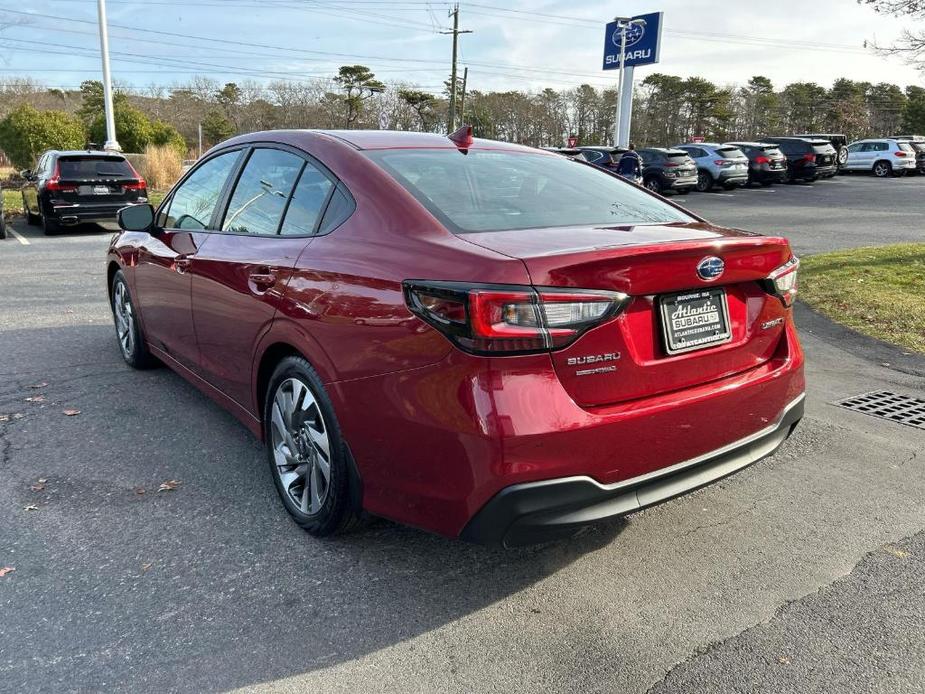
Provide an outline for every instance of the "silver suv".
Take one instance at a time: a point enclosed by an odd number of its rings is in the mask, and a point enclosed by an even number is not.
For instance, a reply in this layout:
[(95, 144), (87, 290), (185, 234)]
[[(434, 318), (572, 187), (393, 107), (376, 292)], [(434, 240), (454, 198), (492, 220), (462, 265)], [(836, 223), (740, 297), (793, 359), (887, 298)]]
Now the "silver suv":
[(687, 152), (696, 163), (698, 170), (698, 179), (696, 189), (700, 192), (706, 192), (712, 190), (715, 185), (720, 185), (728, 190), (746, 185), (748, 181), (749, 161), (746, 155), (737, 147), (713, 143), (688, 143), (675, 146)]

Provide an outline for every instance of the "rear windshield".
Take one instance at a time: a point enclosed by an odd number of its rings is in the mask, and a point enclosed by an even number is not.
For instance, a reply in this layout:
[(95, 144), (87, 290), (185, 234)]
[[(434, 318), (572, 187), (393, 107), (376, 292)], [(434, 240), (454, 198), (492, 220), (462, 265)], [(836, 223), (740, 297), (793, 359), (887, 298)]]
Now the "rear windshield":
[(898, 142), (898, 149), (908, 152), (913, 152), (915, 151), (911, 144), (907, 142)]
[(909, 142), (913, 149), (920, 153), (925, 152), (925, 142)]
[(744, 153), (740, 149), (736, 147), (721, 147), (716, 149), (717, 153), (721, 154), (728, 158), (741, 158), (745, 157)]
[(456, 150), (382, 150), (366, 152), (367, 156), (382, 167), (449, 228), (457, 233), (584, 225), (619, 225), (644, 223), (696, 222), (692, 217), (648, 194), (634, 185), (604, 171), (563, 157), (529, 153), (471, 150), (466, 154)]
[(823, 144), (814, 144), (813, 149), (816, 153), (825, 154), (830, 154), (835, 152), (834, 147), (828, 143)]
[(79, 179), (83, 180), (94, 179), (129, 178), (134, 178), (135, 174), (127, 160), (121, 158), (111, 157), (68, 157), (57, 160), (61, 179)]
[(689, 154), (686, 152), (669, 152), (671, 153), (666, 153), (666, 157), (670, 159), (685, 159), (689, 158)]
[(772, 147), (767, 147), (759, 148), (762, 150), (768, 155), (773, 156), (782, 156), (782, 153), (778, 147), (774, 146)]

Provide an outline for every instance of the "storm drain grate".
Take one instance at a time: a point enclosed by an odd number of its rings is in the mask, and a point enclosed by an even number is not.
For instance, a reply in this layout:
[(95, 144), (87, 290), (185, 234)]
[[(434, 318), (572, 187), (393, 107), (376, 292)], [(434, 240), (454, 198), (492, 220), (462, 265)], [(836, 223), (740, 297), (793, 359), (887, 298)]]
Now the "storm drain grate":
[(888, 391), (877, 391), (845, 399), (835, 404), (845, 408), (921, 429), (925, 429), (925, 400)]

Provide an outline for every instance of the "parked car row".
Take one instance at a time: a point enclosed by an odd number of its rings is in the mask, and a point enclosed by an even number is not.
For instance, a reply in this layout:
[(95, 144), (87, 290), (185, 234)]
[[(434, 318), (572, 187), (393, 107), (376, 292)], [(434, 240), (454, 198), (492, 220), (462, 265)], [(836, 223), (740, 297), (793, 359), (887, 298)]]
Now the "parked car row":
[[(693, 142), (679, 144), (671, 148), (653, 147), (638, 149), (642, 161), (641, 184), (656, 193), (673, 192), (686, 194), (693, 190), (705, 192), (718, 188), (730, 190), (751, 185), (767, 186), (775, 183), (810, 182), (834, 176), (839, 172), (868, 171), (879, 177), (898, 176), (916, 172), (925, 174), (925, 137), (912, 135), (860, 140), (849, 144), (846, 136), (838, 134), (800, 134), (802, 135), (765, 137), (758, 141), (741, 141), (722, 143)], [(584, 160), (597, 166), (616, 172), (626, 148), (603, 146), (579, 146), (570, 148), (551, 148), (563, 155)]]

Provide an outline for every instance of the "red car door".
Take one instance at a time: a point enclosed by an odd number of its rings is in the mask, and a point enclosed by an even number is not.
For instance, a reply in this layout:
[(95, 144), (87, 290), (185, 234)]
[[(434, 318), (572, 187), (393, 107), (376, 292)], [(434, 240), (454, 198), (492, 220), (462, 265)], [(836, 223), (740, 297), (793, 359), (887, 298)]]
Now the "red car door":
[(235, 150), (210, 158), (199, 165), (181, 183), (162, 206), (157, 221), (157, 231), (142, 238), (137, 247), (134, 275), (134, 290), (140, 303), (142, 320), (147, 340), (155, 347), (162, 350), (188, 368), (198, 371), (199, 353), (192, 315), (190, 267), (208, 236), (216, 208), (241, 152)]
[(203, 375), (208, 381), (247, 409), (252, 410), (251, 391), (253, 359), (257, 343), (270, 326), (297, 259), (308, 244), (335, 183), (304, 157), (291, 151), (269, 147), (256, 147), (246, 162), (232, 192), (218, 233), (211, 233), (192, 264), (193, 313), (199, 344)]

